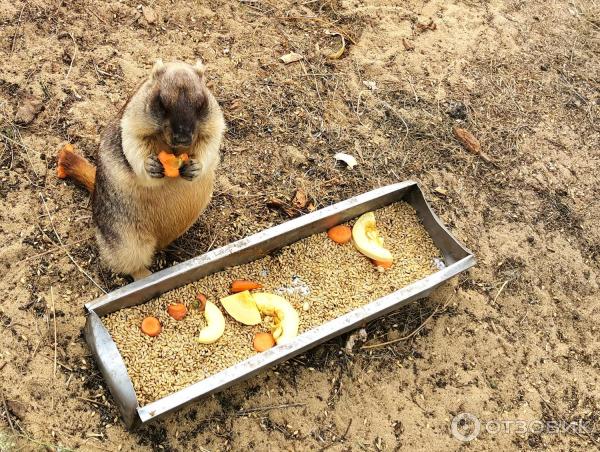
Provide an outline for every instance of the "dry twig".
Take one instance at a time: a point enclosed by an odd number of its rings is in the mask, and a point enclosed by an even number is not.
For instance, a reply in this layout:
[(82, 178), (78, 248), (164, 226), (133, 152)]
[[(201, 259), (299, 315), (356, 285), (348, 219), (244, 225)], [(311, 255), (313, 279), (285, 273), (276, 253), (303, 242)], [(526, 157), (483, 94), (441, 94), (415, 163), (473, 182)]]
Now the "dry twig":
[(414, 336), (439, 312), (446, 308), (452, 299), (452, 295), (450, 295), (445, 302), (437, 306), (431, 314), (414, 330), (409, 334), (405, 336), (381, 343), (368, 345), (363, 345), (360, 349), (372, 349), (379, 348), (396, 343), (402, 341), (407, 340)]
[(56, 377), (57, 367), (57, 327), (56, 320), (55, 301), (54, 297), (53, 286), (50, 286), (51, 302), (52, 313), (53, 317), (54, 331), (54, 358), (53, 375), (53, 379), (57, 378)]

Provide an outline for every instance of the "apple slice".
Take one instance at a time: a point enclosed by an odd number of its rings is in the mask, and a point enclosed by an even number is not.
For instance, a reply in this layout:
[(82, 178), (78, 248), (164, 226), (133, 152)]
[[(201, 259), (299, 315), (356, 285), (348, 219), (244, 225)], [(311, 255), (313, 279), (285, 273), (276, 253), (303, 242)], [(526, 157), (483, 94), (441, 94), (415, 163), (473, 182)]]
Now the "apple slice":
[(207, 300), (204, 313), (207, 324), (200, 332), (198, 337), (195, 338), (197, 342), (204, 344), (211, 344), (215, 342), (223, 335), (225, 328), (225, 320), (223, 315), (218, 307), (213, 303)]
[(390, 265), (393, 261), (393, 256), (390, 251), (383, 247), (384, 238), (379, 235), (376, 224), (375, 216), (373, 212), (369, 212), (364, 214), (357, 220), (352, 229), (352, 236), (353, 242), (358, 251), (373, 260), (386, 265)]
[(220, 299), (221, 303), (229, 315), (239, 322), (246, 325), (256, 325), (261, 323), (261, 316), (257, 305), (250, 292), (247, 290)]

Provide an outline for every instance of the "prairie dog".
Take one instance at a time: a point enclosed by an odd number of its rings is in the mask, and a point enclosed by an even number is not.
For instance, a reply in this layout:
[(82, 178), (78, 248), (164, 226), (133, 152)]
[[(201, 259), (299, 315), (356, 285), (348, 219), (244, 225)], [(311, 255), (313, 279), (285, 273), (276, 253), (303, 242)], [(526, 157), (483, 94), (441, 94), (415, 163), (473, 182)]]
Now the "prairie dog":
[[(93, 220), (96, 227), (96, 236), (101, 258), (115, 272), (129, 274), (136, 280), (149, 274), (148, 268), (157, 249), (163, 248), (186, 231), (197, 219), (208, 203), (212, 195), (215, 170), (219, 161), (219, 151), (225, 124), (222, 112), (216, 100), (204, 83), (204, 65), (199, 61), (193, 66), (180, 62), (164, 63), (159, 60), (154, 66), (149, 77), (138, 88), (120, 112), (120, 117), (108, 126), (101, 138), (97, 168), (67, 147), (60, 151), (57, 172), (60, 177), (71, 177), (92, 191)], [(164, 177), (164, 169), (156, 156), (162, 149), (175, 154), (187, 153), (189, 158), (180, 169), (180, 177), (174, 178)]]

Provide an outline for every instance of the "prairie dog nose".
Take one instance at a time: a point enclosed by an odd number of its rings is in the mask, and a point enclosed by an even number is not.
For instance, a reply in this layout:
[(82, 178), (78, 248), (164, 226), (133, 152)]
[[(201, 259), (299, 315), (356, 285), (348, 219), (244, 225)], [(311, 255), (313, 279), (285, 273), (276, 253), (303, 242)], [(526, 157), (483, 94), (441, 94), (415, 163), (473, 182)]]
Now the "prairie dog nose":
[(174, 145), (179, 145), (186, 146), (191, 144), (192, 140), (192, 131), (190, 128), (180, 124), (173, 126), (172, 140)]

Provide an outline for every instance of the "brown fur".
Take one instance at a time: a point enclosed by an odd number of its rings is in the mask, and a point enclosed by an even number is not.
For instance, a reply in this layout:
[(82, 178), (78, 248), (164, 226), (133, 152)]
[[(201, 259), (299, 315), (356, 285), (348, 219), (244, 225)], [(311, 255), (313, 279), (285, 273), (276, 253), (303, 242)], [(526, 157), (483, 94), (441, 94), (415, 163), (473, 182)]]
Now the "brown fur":
[[(201, 63), (193, 66), (178, 62), (167, 64), (157, 62), (149, 79), (142, 83), (121, 112), (120, 118), (109, 126), (102, 135), (99, 154), (95, 188), (92, 198), (93, 216), (97, 231), (96, 235), (101, 257), (116, 272), (130, 274), (137, 278), (147, 275), (155, 251), (166, 246), (182, 234), (195, 222), (210, 200), (213, 188), (214, 174), (219, 158), (219, 148), (224, 128), (222, 112), (216, 101), (204, 84), (203, 75), (204, 69)], [(161, 149), (179, 154), (186, 151), (190, 158), (180, 170), (181, 177), (174, 178), (161, 177), (162, 166), (156, 166), (156, 156)]]

